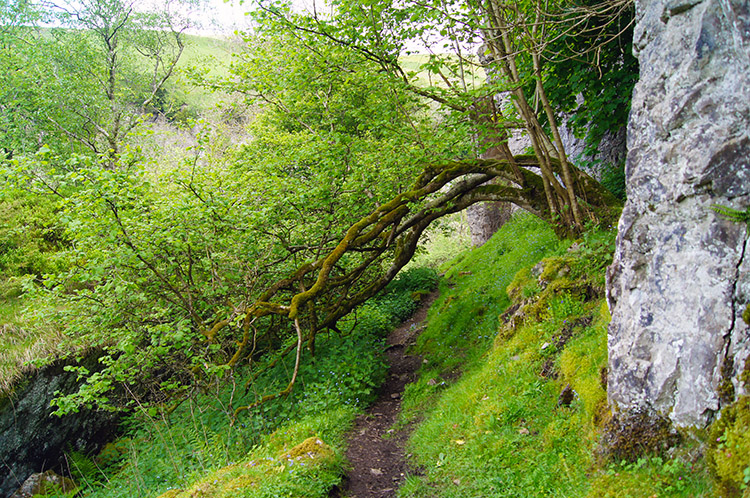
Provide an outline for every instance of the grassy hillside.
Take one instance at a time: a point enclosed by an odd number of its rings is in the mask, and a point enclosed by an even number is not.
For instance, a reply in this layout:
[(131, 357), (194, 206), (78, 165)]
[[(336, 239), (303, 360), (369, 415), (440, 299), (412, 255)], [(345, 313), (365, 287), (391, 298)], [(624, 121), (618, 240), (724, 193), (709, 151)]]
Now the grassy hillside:
[(599, 439), (610, 416), (605, 391), (607, 356), (606, 330), (610, 315), (603, 297), (604, 269), (609, 262), (615, 233), (592, 233), (568, 249), (556, 242), (547, 228), (532, 218), (518, 217), (481, 248), (465, 254), (452, 262), (441, 284), (441, 296), (431, 309), (429, 326), (419, 339), (418, 352), (429, 358), (419, 381), (407, 389), (403, 423), (418, 423), (409, 444), (414, 472), (400, 491), (399, 497), (622, 497), (714, 497), (706, 466), (695, 443), (686, 443), (669, 453), (646, 453), (631, 461), (608, 458), (599, 452)]

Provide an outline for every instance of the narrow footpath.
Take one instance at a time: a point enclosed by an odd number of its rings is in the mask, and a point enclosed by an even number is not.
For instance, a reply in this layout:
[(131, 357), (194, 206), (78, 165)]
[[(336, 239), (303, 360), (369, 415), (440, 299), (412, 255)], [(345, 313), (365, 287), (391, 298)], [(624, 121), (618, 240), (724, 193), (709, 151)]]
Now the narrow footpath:
[(389, 366), (388, 376), (380, 391), (379, 396), (363, 415), (358, 417), (350, 434), (347, 455), (351, 468), (345, 479), (342, 490), (336, 490), (331, 496), (338, 498), (380, 498), (395, 497), (397, 490), (404, 480), (406, 472), (406, 464), (404, 454), (404, 446), (410, 434), (410, 427), (394, 430), (401, 407), (401, 397), (406, 384), (414, 381), (422, 361), (420, 356), (406, 354), (407, 348), (412, 345), (423, 328), (428, 309), (439, 293), (435, 291), (426, 297), (414, 315), (389, 334), (386, 353)]

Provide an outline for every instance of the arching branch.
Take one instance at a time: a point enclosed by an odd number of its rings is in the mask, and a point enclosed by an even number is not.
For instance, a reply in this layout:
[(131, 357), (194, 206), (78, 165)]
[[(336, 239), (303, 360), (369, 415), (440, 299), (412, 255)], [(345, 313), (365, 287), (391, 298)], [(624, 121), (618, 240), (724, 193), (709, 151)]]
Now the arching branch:
[[(337, 329), (337, 322), (384, 288), (411, 259), (416, 250), (420, 237), (430, 224), (441, 217), (463, 210), (475, 203), (485, 201), (510, 202), (547, 221), (565, 234), (567, 227), (555, 224), (555, 214), (546, 202), (543, 178), (532, 170), (540, 168), (536, 156), (520, 155), (511, 161), (498, 159), (470, 159), (426, 166), (410, 191), (402, 193), (353, 224), (327, 253), (316, 261), (304, 263), (291, 275), (274, 283), (244, 312), (246, 320), (271, 314), (283, 316), (292, 321), (298, 336), (295, 370), (289, 385), (282, 392), (265, 396), (249, 406), (238, 408), (235, 413), (255, 407), (265, 402), (287, 395), (294, 385), (300, 360), (303, 335), (300, 323), (305, 323), (307, 340), (312, 344), (318, 330)], [(617, 210), (619, 202), (594, 180), (578, 170), (570, 169), (572, 174), (587, 197), (578, 200), (601, 214)], [(555, 174), (561, 166), (559, 160), (551, 159), (548, 163)], [(341, 264), (346, 253), (360, 260), (355, 263)], [(287, 297), (278, 302), (282, 289)], [(247, 343), (247, 329), (241, 346)], [(499, 183), (486, 183), (497, 178)], [(307, 288), (305, 281), (314, 283)], [(522, 177), (519, 182), (519, 167)], [(383, 264), (389, 261), (384, 271)]]

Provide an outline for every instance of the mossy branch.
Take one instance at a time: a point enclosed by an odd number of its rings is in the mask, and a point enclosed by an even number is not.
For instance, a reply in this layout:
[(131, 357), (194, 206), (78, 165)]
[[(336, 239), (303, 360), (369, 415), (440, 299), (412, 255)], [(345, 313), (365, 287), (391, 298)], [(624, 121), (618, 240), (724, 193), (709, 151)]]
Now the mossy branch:
[[(312, 345), (319, 330), (337, 329), (337, 322), (384, 288), (411, 259), (416, 250), (420, 236), (433, 221), (482, 201), (501, 201), (515, 204), (552, 224), (564, 236), (575, 228), (554, 224), (555, 214), (549, 205), (543, 178), (528, 169), (540, 167), (536, 156), (520, 155), (510, 161), (498, 159), (470, 159), (426, 166), (410, 191), (400, 194), (354, 223), (334, 246), (324, 256), (313, 262), (305, 262), (291, 275), (274, 283), (245, 312), (246, 319), (274, 314), (292, 319), (298, 338), (295, 371), (287, 388), (278, 393), (264, 396), (255, 403), (235, 410), (235, 414), (288, 394), (294, 386), (298, 369), (303, 334), (300, 325), (301, 318), (305, 316), (308, 343)], [(594, 180), (571, 166), (569, 171), (586, 195), (582, 202), (592, 210), (605, 210), (620, 203)], [(238, 350), (229, 362), (236, 364), (249, 339), (246, 326), (243, 339), (238, 342)], [(358, 254), (362, 261), (348, 268), (340, 263), (345, 254)], [(281, 290), (290, 292), (289, 305), (273, 302)], [(559, 160), (548, 158), (553, 169), (560, 167)], [(383, 271), (380, 265), (390, 257), (390, 265)], [(500, 178), (505, 184), (487, 184), (495, 178)], [(310, 282), (314, 275), (314, 283), (308, 288), (305, 282)]]

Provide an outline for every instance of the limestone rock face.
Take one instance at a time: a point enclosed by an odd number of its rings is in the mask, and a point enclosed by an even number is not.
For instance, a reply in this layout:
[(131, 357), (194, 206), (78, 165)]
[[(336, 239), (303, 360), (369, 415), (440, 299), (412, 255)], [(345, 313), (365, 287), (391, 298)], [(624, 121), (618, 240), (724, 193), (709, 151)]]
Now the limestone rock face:
[(640, 62), (640, 79), (634, 91), (628, 134), (628, 152), (626, 168), (628, 199), (620, 221), (615, 259), (608, 273), (608, 301), (613, 315), (608, 338), (609, 360), (608, 396), (615, 410), (652, 409), (672, 419), (676, 426), (705, 425), (726, 401), (727, 388), (741, 389), (738, 380), (750, 352), (750, 332), (741, 315), (750, 299), (750, 270), (747, 226), (719, 216), (710, 206), (718, 204), (745, 211), (750, 202), (750, 3), (746, 0), (636, 0), (637, 24), (633, 45)]
[[(613, 132), (608, 132), (603, 136), (596, 153), (592, 156), (585, 153), (585, 139), (576, 137), (568, 125), (569, 116), (563, 116), (559, 125), (559, 130), (564, 147), (569, 159), (575, 164), (597, 179), (602, 177), (602, 168), (619, 165), (624, 160), (627, 152), (626, 141), (626, 130), (625, 126)], [(595, 162), (599, 163), (592, 167), (590, 166)]]

